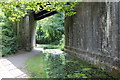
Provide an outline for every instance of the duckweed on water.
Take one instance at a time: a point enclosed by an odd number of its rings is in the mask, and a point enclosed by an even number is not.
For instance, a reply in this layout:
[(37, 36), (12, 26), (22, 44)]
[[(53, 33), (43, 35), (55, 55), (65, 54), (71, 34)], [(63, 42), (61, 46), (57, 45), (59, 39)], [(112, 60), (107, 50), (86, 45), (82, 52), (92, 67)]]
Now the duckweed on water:
[[(41, 61), (35, 61), (36, 57), (34, 56), (35, 59), (31, 58), (30, 59), (34, 60), (34, 63), (36, 64), (40, 64), (38, 65), (39, 66), (35, 65), (30, 66), (32, 65), (27, 63), (31, 63), (30, 60), (27, 60), (26, 63), (28, 72), (32, 72), (30, 71), (30, 70), (32, 67), (33, 66), (37, 66), (38, 68), (37, 67), (37, 73), (35, 70), (31, 71), (34, 72), (36, 72), (37, 74), (36, 73), (37, 78), (110, 78), (114, 78), (114, 77), (108, 74), (103, 70), (99, 68), (97, 68), (86, 62), (79, 59), (79, 60), (72, 56), (66, 53), (57, 54), (47, 53), (40, 53), (39, 57), (43, 57), (42, 58), (38, 58), (39, 60), (44, 59)], [(44, 74), (44, 77), (43, 76), (41, 77), (41, 75), (39, 73)], [(40, 65), (44, 65), (44, 66), (40, 68)], [(32, 75), (31, 77), (33, 77)]]

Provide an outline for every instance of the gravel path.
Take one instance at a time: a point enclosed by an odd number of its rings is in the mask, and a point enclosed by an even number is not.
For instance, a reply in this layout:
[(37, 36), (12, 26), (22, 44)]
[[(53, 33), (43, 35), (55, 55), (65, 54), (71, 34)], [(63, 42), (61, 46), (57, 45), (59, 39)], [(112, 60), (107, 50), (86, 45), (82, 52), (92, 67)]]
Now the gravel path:
[(34, 55), (39, 52), (40, 52), (40, 49), (38, 48), (36, 48), (30, 52), (20, 51), (16, 54), (11, 55), (7, 57), (0, 58), (0, 80), (3, 78), (29, 78), (29, 76), (27, 74), (27, 70), (26, 72), (24, 63), (29, 57)]

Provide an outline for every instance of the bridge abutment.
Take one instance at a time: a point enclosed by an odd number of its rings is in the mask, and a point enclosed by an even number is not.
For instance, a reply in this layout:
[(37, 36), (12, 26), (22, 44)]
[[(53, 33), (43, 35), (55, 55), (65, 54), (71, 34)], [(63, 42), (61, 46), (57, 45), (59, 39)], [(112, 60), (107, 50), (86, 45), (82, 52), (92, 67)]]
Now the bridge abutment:
[(22, 18), (21, 19), (20, 21), (16, 22), (17, 24), (16, 23), (17, 29), (17, 33), (19, 48), (22, 50), (31, 51), (35, 46), (35, 29), (36, 25), (35, 27), (36, 21), (35, 22), (34, 17), (32, 13), (29, 14)]
[(120, 33), (119, 35), (120, 29), (119, 21), (120, 19), (120, 2), (114, 2), (108, 3), (102, 2), (96, 3), (90, 2), (92, 3), (79, 3), (76, 8), (77, 13), (75, 15), (68, 17), (66, 17), (65, 22), (65, 41), (65, 50), (70, 53), (73, 54), (82, 59), (88, 61), (93, 64), (102, 68), (104, 68), (109, 72), (110, 72), (115, 75), (120, 76), (120, 46), (119, 48), (120, 40)]

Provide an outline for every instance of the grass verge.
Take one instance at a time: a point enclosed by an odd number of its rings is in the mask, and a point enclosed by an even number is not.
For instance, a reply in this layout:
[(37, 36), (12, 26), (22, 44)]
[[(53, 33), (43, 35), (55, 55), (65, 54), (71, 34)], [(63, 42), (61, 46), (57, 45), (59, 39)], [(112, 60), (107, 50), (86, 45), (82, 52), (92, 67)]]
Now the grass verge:
[(42, 55), (41, 54), (37, 54), (37, 55), (30, 57), (28, 60), (27, 59), (25, 63), (26, 67), (27, 70), (30, 75), (31, 78), (47, 78), (46, 72), (45, 69), (44, 60)]

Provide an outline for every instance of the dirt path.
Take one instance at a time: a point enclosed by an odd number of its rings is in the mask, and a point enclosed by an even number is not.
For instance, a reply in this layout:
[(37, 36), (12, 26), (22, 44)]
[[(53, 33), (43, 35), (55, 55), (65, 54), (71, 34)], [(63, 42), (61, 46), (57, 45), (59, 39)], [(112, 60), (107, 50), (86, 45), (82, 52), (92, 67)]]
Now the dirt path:
[(3, 78), (28, 78), (29, 77), (25, 69), (25, 67), (24, 63), (29, 57), (34, 55), (39, 52), (40, 52), (40, 49), (36, 48), (30, 52), (20, 51), (16, 54), (12, 55), (11, 55), (7, 57), (0, 58), (0, 80)]

